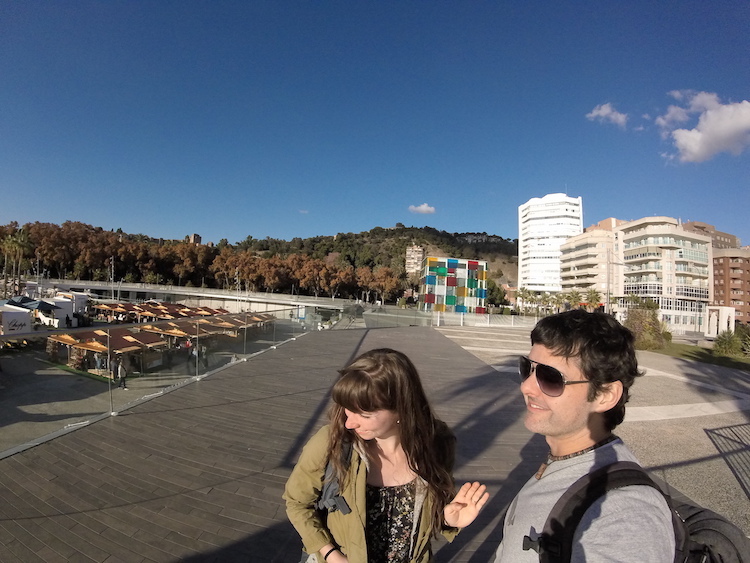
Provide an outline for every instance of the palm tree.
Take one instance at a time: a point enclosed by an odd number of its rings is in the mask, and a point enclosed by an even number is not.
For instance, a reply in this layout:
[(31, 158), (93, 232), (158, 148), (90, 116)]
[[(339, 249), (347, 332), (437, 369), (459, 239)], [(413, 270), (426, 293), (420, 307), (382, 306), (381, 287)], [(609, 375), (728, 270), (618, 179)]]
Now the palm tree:
[(9, 256), (13, 255), (14, 251), (14, 240), (13, 235), (9, 234), (2, 240), (1, 246), (4, 257), (3, 270), (3, 298), (8, 298), (7, 290), (8, 282), (8, 264)]
[(598, 307), (600, 303), (602, 298), (601, 293), (594, 288), (590, 288), (586, 294), (586, 300), (589, 308), (592, 312)]
[(566, 296), (562, 293), (557, 293), (553, 296), (551, 301), (556, 310), (556, 313), (559, 313), (564, 306), (566, 302)]
[(7, 264), (9, 257), (12, 263), (11, 274), (11, 292), (15, 293), (17, 289), (20, 290), (20, 285), (23, 259), (30, 254), (33, 246), (26, 231), (22, 228), (14, 233), (6, 236), (2, 243), (2, 249), (5, 257), (4, 278), (4, 296), (7, 296)]
[(572, 290), (567, 294), (567, 299), (571, 305), (571, 307), (575, 309), (579, 308), (581, 303), (582, 299), (581, 293), (576, 290)]
[(544, 314), (549, 314), (549, 310), (552, 305), (553, 299), (552, 295), (548, 292), (544, 292), (538, 296), (537, 304), (541, 307)]
[(522, 287), (517, 290), (516, 295), (516, 303), (518, 307), (519, 300), (521, 303), (521, 310), (525, 311), (527, 304), (533, 297), (533, 293), (526, 288)]

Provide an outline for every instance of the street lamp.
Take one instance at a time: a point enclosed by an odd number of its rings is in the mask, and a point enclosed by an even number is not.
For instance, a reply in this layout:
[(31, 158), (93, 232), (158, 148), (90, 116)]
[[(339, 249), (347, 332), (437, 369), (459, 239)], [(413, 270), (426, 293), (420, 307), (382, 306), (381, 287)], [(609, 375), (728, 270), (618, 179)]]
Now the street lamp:
[(625, 266), (625, 264), (621, 262), (612, 262), (610, 259), (610, 254), (612, 253), (612, 249), (607, 249), (606, 258), (606, 296), (605, 311), (609, 314), (611, 314), (611, 271), (611, 266), (614, 265), (621, 266)]

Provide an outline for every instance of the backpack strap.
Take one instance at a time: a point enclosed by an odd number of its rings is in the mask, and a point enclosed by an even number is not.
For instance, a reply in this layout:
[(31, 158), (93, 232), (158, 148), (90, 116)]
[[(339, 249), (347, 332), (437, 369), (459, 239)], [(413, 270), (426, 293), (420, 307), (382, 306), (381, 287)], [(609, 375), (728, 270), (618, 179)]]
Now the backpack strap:
[[(335, 469), (333, 464), (329, 458), (326, 466), (323, 481), (323, 486), (319, 500), (314, 505), (317, 510), (328, 512), (333, 512), (338, 510), (345, 515), (350, 513), (351, 509), (344, 497), (340, 493), (340, 487), (338, 479), (335, 476)], [(346, 440), (342, 445), (342, 458), (347, 466), (351, 463), (352, 447), (352, 442)]]
[[(536, 541), (527, 536), (523, 539), (523, 550), (533, 549), (538, 552), (541, 563), (568, 563), (571, 559), (575, 532), (583, 516), (593, 503), (610, 490), (635, 485), (649, 486), (664, 494), (638, 463), (621, 461), (601, 468), (591, 473), (585, 474), (570, 486), (553, 507), (549, 514), (541, 535)], [(664, 495), (672, 513), (676, 545), (675, 562), (682, 561), (682, 552), (687, 536), (684, 524), (672, 507), (669, 497)]]

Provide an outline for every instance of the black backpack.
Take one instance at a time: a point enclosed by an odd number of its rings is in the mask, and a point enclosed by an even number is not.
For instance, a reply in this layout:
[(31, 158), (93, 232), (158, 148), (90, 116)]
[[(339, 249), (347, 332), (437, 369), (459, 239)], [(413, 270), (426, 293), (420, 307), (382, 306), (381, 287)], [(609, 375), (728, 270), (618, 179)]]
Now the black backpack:
[[(330, 458), (327, 462), (324, 474), (323, 485), (319, 499), (314, 503), (314, 507), (319, 513), (324, 522), (328, 513), (338, 511), (345, 515), (351, 513), (351, 509), (344, 497), (340, 493), (340, 485), (338, 479), (335, 478), (335, 470)], [(346, 440), (342, 445), (342, 458), (347, 464), (351, 462), (352, 443)], [(303, 551), (301, 556), (300, 563), (306, 563), (310, 555)]]
[[(620, 461), (587, 474), (571, 485), (551, 510), (539, 539), (533, 540), (526, 535), (523, 544), (523, 550), (533, 549), (538, 552), (541, 563), (566, 563), (570, 562), (576, 529), (587, 509), (599, 498), (609, 490), (632, 485), (648, 485), (663, 493), (661, 489), (637, 463)], [(676, 548), (674, 563), (750, 563), (750, 541), (742, 531), (723, 517), (707, 509), (689, 504), (675, 504), (669, 496), (664, 494), (672, 512)]]
[[(347, 502), (340, 493), (340, 487), (338, 479), (334, 478), (335, 469), (330, 459), (327, 463), (324, 475), (323, 486), (320, 497), (315, 504), (315, 508), (324, 513), (333, 512), (337, 510), (341, 511), (344, 515), (349, 514), (351, 510)], [(346, 461), (347, 466), (351, 459), (352, 443), (346, 440), (342, 445), (342, 459)]]

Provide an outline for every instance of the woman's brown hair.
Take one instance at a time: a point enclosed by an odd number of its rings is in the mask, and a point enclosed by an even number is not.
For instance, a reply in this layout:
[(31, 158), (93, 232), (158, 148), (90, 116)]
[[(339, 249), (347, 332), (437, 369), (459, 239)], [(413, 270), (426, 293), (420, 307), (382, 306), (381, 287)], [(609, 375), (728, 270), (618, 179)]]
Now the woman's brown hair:
[(427, 482), (428, 493), (433, 499), (432, 532), (438, 534), (443, 526), (443, 509), (452, 499), (454, 492), (452, 473), (455, 451), (455, 438), (446, 425), (435, 417), (425, 394), (416, 368), (406, 355), (395, 350), (383, 348), (365, 352), (339, 372), (341, 376), (332, 388), (333, 404), (329, 413), (331, 424), (329, 454), (343, 489), (347, 473), (347, 460), (342, 460), (342, 449), (344, 441), (357, 441), (364, 447), (362, 439), (345, 427), (346, 418), (345, 409), (356, 413), (389, 410), (398, 413), (401, 443), (411, 470)]

